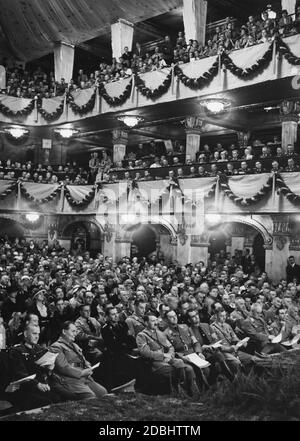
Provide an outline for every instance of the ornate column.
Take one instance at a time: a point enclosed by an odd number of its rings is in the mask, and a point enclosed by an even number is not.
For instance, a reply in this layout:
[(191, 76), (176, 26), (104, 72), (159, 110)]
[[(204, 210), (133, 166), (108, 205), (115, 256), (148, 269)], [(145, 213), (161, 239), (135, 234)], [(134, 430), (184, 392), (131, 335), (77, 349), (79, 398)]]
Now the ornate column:
[(186, 138), (186, 159), (191, 159), (193, 162), (196, 158), (196, 154), (199, 152), (200, 144), (201, 133), (203, 133), (206, 125), (204, 120), (197, 116), (188, 116), (184, 122), (185, 126)]
[(266, 271), (272, 280), (276, 283), (282, 278), (286, 278), (286, 269), (287, 261), (290, 252), (289, 249), (291, 230), (291, 226), (289, 216), (281, 215), (273, 216), (273, 244), (269, 246), (267, 244), (265, 245), (266, 253)]
[(125, 131), (120, 129), (116, 129), (112, 131), (113, 152), (113, 162), (116, 163), (121, 161), (124, 159), (126, 152), (126, 148), (128, 141), (128, 132)]
[(280, 117), (282, 124), (282, 148), (285, 153), (288, 145), (292, 143), (293, 147), (297, 140), (297, 134), (299, 118), (300, 108), (300, 102), (284, 100), (281, 104), (280, 109)]
[(112, 56), (118, 60), (119, 56), (120, 58), (124, 52), (124, 48), (127, 46), (130, 52), (132, 49), (133, 36), (134, 26), (133, 24), (123, 19), (119, 19), (118, 22), (111, 25), (111, 34), (112, 52)]
[(207, 1), (203, 0), (183, 0), (183, 17), (185, 36), (187, 42), (190, 39), (197, 40), (201, 46), (205, 44), (206, 23), (207, 17)]

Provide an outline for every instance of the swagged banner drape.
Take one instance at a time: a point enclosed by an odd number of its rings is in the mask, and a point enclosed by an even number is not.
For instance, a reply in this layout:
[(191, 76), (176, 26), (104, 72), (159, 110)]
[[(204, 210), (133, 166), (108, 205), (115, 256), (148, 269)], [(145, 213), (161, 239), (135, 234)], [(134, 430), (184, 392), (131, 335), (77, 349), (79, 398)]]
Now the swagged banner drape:
[(251, 211), (260, 212), (298, 212), (300, 204), (300, 172), (293, 173), (249, 175), (228, 177), (222, 175), (218, 178), (214, 177), (202, 178), (185, 178), (176, 180), (172, 183), (167, 179), (155, 181), (132, 181), (109, 184), (87, 185), (81, 186), (57, 184), (41, 184), (4, 180), (0, 181), (0, 211), (13, 210), (64, 213), (97, 213), (101, 214), (113, 212), (116, 217), (119, 212), (131, 212), (137, 203), (145, 214), (150, 207), (155, 214), (167, 214), (171, 212), (181, 212), (182, 206), (190, 210), (191, 206), (203, 211), (205, 205), (205, 212), (247, 212)]
[[(278, 38), (275, 42), (262, 44), (235, 51), (229, 54), (223, 54), (221, 59), (215, 56), (176, 66), (172, 69), (168, 68), (143, 74), (137, 74), (129, 78), (99, 86), (98, 97), (95, 88), (76, 91), (68, 95), (67, 100), (68, 112), (56, 111), (53, 99), (42, 99), (40, 107), (55, 115), (45, 119), (41, 111), (37, 122), (34, 113), (34, 100), (18, 98), (7, 96), (0, 96), (0, 108), (1, 120), (5, 122), (12, 122), (16, 116), (24, 118), (25, 122), (30, 125), (41, 125), (48, 121), (61, 123), (78, 119), (78, 115), (87, 117), (97, 113), (105, 113), (114, 110), (119, 111), (159, 103), (195, 97), (195, 90), (198, 96), (221, 92), (230, 89), (291, 76), (291, 65), (300, 65), (300, 34), (282, 39)], [(272, 51), (275, 43), (277, 51)], [(279, 59), (273, 57), (280, 53)], [(219, 66), (226, 67), (225, 72)], [(57, 100), (57, 105), (61, 105), (61, 101)]]

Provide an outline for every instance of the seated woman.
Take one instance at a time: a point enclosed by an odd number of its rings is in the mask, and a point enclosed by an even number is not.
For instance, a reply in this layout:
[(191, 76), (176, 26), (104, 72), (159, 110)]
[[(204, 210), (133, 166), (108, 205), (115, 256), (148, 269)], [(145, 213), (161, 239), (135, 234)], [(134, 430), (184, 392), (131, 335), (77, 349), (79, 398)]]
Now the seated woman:
[(55, 362), (54, 375), (51, 379), (51, 389), (55, 391), (65, 399), (75, 400), (95, 398), (102, 398), (107, 394), (107, 390), (102, 386), (94, 381), (92, 377), (93, 371), (89, 362), (85, 359), (79, 346), (75, 344), (75, 340), (77, 333), (77, 328), (73, 322), (68, 321), (63, 324), (61, 335), (57, 341), (51, 345), (51, 351), (58, 354)]

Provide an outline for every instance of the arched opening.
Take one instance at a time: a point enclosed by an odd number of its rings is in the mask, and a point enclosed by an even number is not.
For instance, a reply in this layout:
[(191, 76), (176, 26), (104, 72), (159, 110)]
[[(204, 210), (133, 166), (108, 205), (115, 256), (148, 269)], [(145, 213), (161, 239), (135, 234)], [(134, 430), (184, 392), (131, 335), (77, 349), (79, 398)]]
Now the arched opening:
[(2, 238), (7, 237), (11, 240), (11, 239), (18, 238), (23, 238), (24, 236), (24, 227), (18, 222), (11, 219), (4, 218), (0, 218), (0, 235)]
[(69, 224), (64, 231), (63, 235), (65, 239), (70, 240), (70, 250), (78, 254), (83, 254), (86, 250), (90, 252), (93, 258), (97, 253), (101, 252), (101, 235), (100, 228), (92, 222), (88, 221), (76, 221), (76, 222)]
[(157, 258), (161, 258), (167, 261), (172, 260), (171, 235), (169, 230), (164, 225), (160, 224), (139, 223), (127, 229), (132, 232), (131, 239), (131, 256), (140, 258), (145, 257), (157, 256)]
[(217, 260), (228, 253), (232, 256), (234, 256), (238, 264), (242, 264), (245, 260), (244, 258), (246, 254), (250, 256), (254, 256), (256, 265), (261, 271), (265, 271), (265, 252), (263, 235), (257, 229), (250, 225), (244, 223), (238, 222), (223, 222), (217, 225), (210, 226), (208, 233), (209, 233), (209, 246), (208, 251), (211, 260)]
[(265, 254), (264, 241), (262, 235), (258, 233), (255, 237), (253, 241), (253, 253), (255, 257), (255, 259), (260, 269), (263, 271), (265, 270)]
[(214, 260), (216, 255), (221, 253), (219, 252), (224, 251), (222, 252), (226, 253), (226, 246), (227, 236), (222, 231), (216, 230), (211, 234), (210, 238), (208, 251), (210, 256), (212, 260)]
[(148, 257), (149, 255), (157, 250), (156, 239), (156, 235), (154, 229), (147, 225), (143, 224), (135, 225), (132, 236), (131, 249), (131, 256), (140, 258), (143, 257)]

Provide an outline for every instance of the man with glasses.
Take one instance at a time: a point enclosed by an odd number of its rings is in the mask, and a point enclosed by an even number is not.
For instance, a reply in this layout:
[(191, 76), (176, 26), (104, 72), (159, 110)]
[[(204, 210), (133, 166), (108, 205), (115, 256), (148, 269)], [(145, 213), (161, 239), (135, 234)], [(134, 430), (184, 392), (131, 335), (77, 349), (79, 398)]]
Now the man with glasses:
[(91, 313), (89, 305), (84, 304), (79, 307), (80, 316), (75, 323), (78, 333), (76, 337), (76, 341), (81, 347), (83, 351), (85, 358), (92, 363), (97, 363), (102, 357), (102, 352), (101, 348), (103, 345), (103, 341), (101, 335), (101, 327), (98, 321), (90, 315)]

